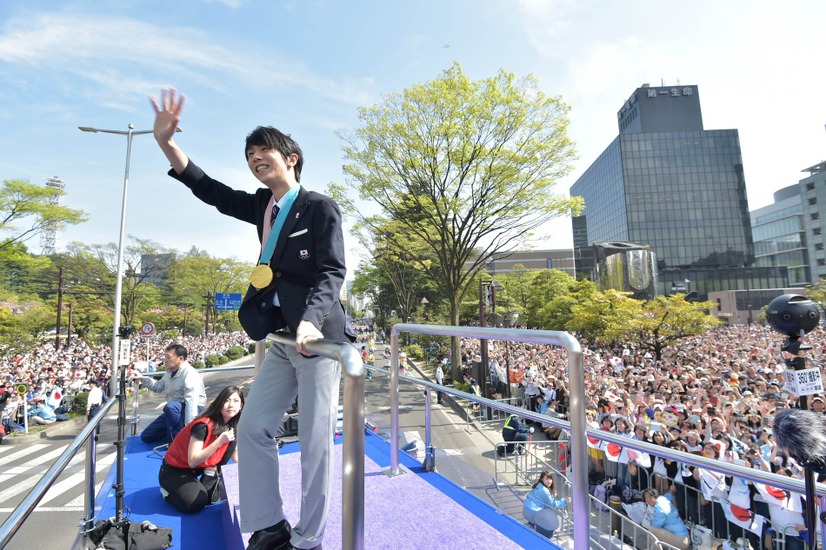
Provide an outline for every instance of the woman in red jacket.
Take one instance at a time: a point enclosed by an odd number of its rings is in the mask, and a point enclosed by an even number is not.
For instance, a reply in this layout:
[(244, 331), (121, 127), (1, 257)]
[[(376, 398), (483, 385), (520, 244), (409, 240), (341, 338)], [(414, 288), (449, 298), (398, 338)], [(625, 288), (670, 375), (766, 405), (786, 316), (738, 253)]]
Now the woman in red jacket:
[(201, 414), (176, 435), (165, 456), (159, 474), (159, 481), (163, 498), (183, 513), (196, 513), (207, 505), (218, 501), (220, 490), (220, 466), (227, 463), (230, 458), (238, 462), (235, 437), (235, 431), (245, 399), (241, 390), (234, 385), (223, 389)]

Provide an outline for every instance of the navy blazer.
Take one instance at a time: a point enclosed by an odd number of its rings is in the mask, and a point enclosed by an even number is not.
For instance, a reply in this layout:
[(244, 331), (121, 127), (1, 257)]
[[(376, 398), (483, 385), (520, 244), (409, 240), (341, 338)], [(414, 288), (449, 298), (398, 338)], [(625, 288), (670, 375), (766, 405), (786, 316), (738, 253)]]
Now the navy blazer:
[[(272, 285), (260, 290), (249, 286), (239, 311), (239, 321), (252, 339), (263, 340), (268, 333), (287, 328), (294, 333), (301, 320), (309, 321), (321, 331), (325, 339), (341, 342), (354, 341), (355, 335), (338, 296), (346, 274), (341, 214), (335, 202), (327, 196), (307, 190), (302, 187), (289, 212), (278, 237), (270, 265), (274, 275)], [(267, 188), (260, 188), (254, 194), (234, 189), (210, 177), (190, 160), (180, 176), (170, 169), (169, 175), (185, 184), (197, 198), (224, 214), (255, 225), (261, 242), (265, 215), (273, 193)], [(280, 307), (273, 307), (273, 293), (277, 294)]]

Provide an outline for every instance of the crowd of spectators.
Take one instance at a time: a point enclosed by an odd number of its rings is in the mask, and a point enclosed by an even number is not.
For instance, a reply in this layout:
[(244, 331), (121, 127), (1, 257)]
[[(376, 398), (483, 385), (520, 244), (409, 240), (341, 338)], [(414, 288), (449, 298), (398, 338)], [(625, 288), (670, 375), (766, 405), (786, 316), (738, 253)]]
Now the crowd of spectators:
[[(784, 475), (802, 477), (804, 469), (776, 449), (771, 428), (774, 415), (781, 409), (800, 406), (798, 398), (784, 389), (786, 367), (781, 350), (785, 337), (766, 326), (756, 325), (718, 327), (701, 336), (688, 337), (665, 349), (659, 359), (635, 343), (613, 346), (583, 341), (587, 420), (592, 427), (665, 446)], [(639, 501), (643, 490), (650, 488), (674, 496), (676, 510), (684, 521), (710, 526), (717, 538), (729, 538), (733, 532), (752, 539), (754, 548), (760, 547), (758, 540), (771, 527), (774, 531), (787, 533), (787, 548), (796, 548), (804, 528), (800, 498), (793, 494), (783, 502), (774, 502), (752, 483), (744, 490), (736, 480), (654, 457), (641, 466), (627, 456), (608, 458), (601, 444), (589, 449), (593, 473), (611, 478), (620, 490), (631, 488)], [(567, 352), (563, 348), (529, 343), (489, 341), (489, 392), (495, 398), (512, 398), (515, 403), (533, 411), (567, 413), (568, 404)], [(820, 327), (802, 339), (811, 349), (805, 352), (810, 367), (820, 365), (826, 353), (826, 332)], [(479, 340), (462, 341), (462, 370), (478, 376), (481, 361)], [(736, 500), (738, 507), (751, 512), (750, 528), (732, 518), (730, 503)], [(824, 395), (809, 396), (810, 409), (825, 413)], [(730, 494), (733, 490), (740, 491), (734, 500)], [(702, 490), (713, 485), (716, 492)]]
[[(109, 381), (111, 358), (111, 350), (109, 345), (93, 346), (78, 338), (73, 338), (69, 344), (62, 339), (57, 347), (54, 340), (45, 341), (25, 352), (15, 353), (0, 347), (0, 420), (8, 427), (22, 424), (23, 410), (28, 410), (30, 420), (36, 423), (50, 423), (52, 415), (42, 407), (56, 411), (58, 421), (61, 414), (68, 412), (66, 405), (73, 395), (90, 389), (95, 381), (104, 389)], [(221, 355), (234, 346), (246, 347), (252, 342), (243, 331), (205, 336), (191, 336), (176, 340), (188, 349), (190, 362), (203, 361), (207, 355)], [(163, 363), (164, 348), (172, 342), (158, 337), (146, 338), (133, 338), (131, 352), (135, 368), (144, 372), (152, 372)], [(16, 389), (21, 383), (27, 386), (27, 394), (19, 396)], [(40, 409), (37, 418), (31, 413)], [(41, 422), (42, 415), (49, 418), (45, 422)]]

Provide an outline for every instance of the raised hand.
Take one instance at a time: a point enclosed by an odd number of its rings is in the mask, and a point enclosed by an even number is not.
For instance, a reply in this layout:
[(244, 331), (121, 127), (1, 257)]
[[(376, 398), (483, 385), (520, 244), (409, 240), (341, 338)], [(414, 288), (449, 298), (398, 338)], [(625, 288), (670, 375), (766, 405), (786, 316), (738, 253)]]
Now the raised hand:
[(185, 102), (185, 96), (182, 94), (178, 94), (174, 88), (166, 88), (161, 91), (161, 105), (159, 105), (154, 96), (150, 97), (150, 101), (155, 111), (156, 115), (153, 131), (156, 140), (161, 147), (172, 142), (174, 135), (177, 130), (180, 119), (180, 114)]

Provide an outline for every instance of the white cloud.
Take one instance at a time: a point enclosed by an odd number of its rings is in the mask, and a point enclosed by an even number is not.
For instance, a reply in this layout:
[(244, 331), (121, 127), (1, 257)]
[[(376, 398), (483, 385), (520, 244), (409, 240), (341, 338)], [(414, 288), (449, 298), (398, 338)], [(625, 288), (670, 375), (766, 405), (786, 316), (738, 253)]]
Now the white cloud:
[(159, 75), (172, 75), (193, 80), (213, 89), (223, 90), (226, 82), (243, 83), (247, 88), (288, 86), (303, 88), (323, 97), (347, 104), (361, 104), (370, 96), (369, 91), (372, 81), (368, 79), (346, 79), (339, 81), (321, 76), (299, 63), (272, 52), (265, 68), (258, 64), (238, 63), (252, 50), (238, 43), (233, 50), (220, 44), (212, 34), (184, 27), (166, 28), (124, 17), (44, 13), (31, 17), (9, 20), (0, 33), (0, 62), (40, 69), (53, 69), (74, 74), (84, 86), (78, 93), (97, 96), (101, 101), (114, 94), (122, 98), (137, 95), (144, 96), (157, 91)]

